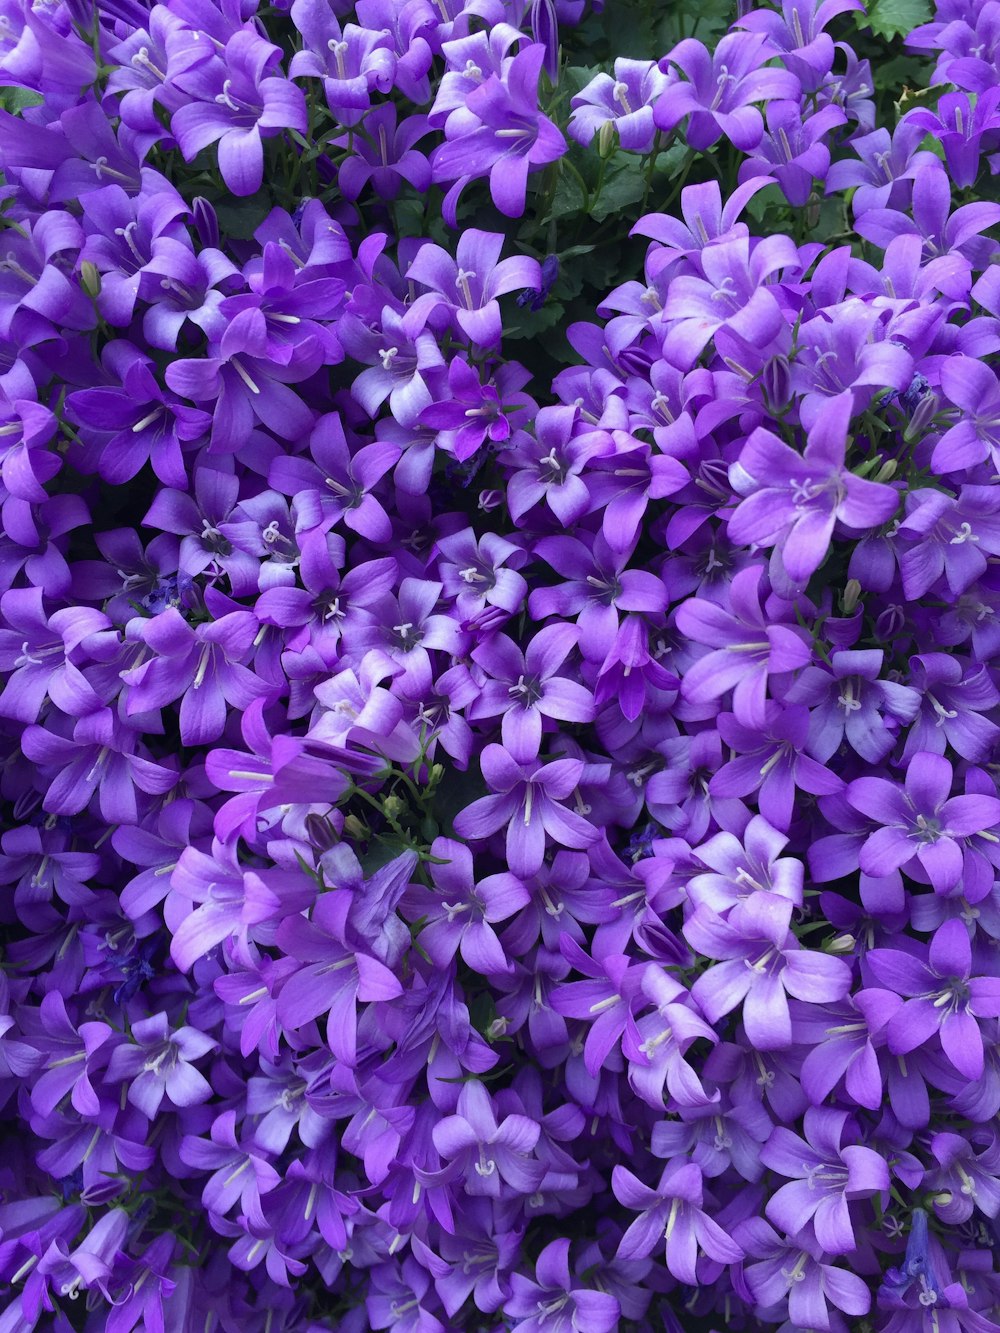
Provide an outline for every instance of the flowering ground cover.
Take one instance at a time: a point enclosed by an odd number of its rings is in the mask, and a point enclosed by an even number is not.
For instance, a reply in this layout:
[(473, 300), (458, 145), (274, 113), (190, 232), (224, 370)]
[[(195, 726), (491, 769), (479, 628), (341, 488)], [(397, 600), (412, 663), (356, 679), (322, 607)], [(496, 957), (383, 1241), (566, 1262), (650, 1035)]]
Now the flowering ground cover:
[(1000, 792), (1000, 0), (782, 0), (778, 3), (546, 0), (0, 0), (0, 1333), (365, 1333), (639, 1333), (1000, 1333)]

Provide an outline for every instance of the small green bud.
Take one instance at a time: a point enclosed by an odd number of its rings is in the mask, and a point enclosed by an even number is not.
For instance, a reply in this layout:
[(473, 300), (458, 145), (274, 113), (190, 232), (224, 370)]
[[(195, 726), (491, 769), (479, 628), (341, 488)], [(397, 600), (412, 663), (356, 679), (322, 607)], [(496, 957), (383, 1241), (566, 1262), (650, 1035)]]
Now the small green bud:
[(100, 274), (93, 262), (86, 260), (81, 263), (81, 283), (85, 292), (94, 300), (99, 296), (101, 289), (101, 279)]
[(860, 582), (856, 578), (852, 578), (847, 581), (841, 596), (841, 610), (846, 614), (852, 613), (857, 605), (862, 591)]
[(889, 459), (884, 462), (874, 478), (875, 482), (879, 483), (888, 481), (895, 475), (898, 465), (897, 460), (893, 459)]
[(599, 156), (604, 160), (608, 159), (617, 151), (619, 139), (618, 133), (614, 121), (610, 120), (602, 124), (597, 135), (597, 143)]

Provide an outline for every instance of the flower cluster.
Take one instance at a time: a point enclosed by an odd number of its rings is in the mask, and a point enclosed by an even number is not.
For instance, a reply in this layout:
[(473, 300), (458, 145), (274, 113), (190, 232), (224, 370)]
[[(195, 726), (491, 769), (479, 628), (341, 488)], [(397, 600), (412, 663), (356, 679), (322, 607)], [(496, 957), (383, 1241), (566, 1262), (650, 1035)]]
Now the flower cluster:
[(704, 41), (678, 27), (649, 57), (584, 63), (602, 14), (577, 0), (58, 0), (0, 0), (0, 801), (0, 1333), (255, 1333), (778, 1329), (780, 1333), (1000, 1333), (1000, 664), (1000, 201), (1000, 61), (994, 1), (949, 0), (908, 38), (923, 89), (894, 105), (871, 72), (877, 46), (859, 0), (789, 0), (733, 15)]

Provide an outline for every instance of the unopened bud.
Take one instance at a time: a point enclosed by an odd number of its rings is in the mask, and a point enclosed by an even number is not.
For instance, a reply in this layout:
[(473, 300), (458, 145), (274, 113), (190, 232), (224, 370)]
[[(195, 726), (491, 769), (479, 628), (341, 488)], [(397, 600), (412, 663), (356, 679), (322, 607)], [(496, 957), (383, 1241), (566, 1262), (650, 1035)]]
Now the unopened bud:
[(846, 582), (840, 601), (842, 613), (850, 615), (856, 607), (862, 591), (860, 581), (855, 578), (851, 578)]
[(194, 199), (192, 208), (195, 226), (202, 246), (212, 248), (218, 248), (220, 243), (220, 232), (218, 220), (214, 207), (205, 199), (199, 196)]
[(429, 785), (435, 786), (440, 782), (444, 775), (444, 766), (438, 762), (430, 766), (429, 775)]
[(401, 798), (394, 794), (390, 794), (383, 799), (382, 803), (382, 807), (385, 814), (389, 819), (394, 819), (404, 812), (406, 807)]
[(600, 126), (597, 136), (597, 145), (599, 156), (605, 160), (609, 159), (617, 149), (619, 138), (616, 125), (613, 120), (608, 120)]
[(86, 260), (81, 263), (81, 285), (89, 297), (95, 299), (99, 296), (101, 289), (101, 279), (100, 274), (93, 262)]
[(322, 853), (331, 849), (338, 841), (336, 831), (326, 816), (319, 815), (313, 812), (307, 815), (305, 821), (305, 830), (310, 843), (318, 852)]
[(366, 836), (367, 830), (364, 824), (357, 815), (351, 814), (345, 817), (344, 824), (344, 831), (352, 838), (360, 840)]
[(835, 937), (826, 944), (825, 951), (832, 954), (848, 954), (853, 952), (856, 946), (856, 940), (854, 936), (848, 933), (846, 933)]
[(809, 200), (806, 206), (806, 219), (808, 227), (812, 229), (818, 226), (820, 219), (820, 209), (821, 201), (814, 191), (810, 196)]
[(488, 1026), (485, 1033), (487, 1040), (493, 1041), (501, 1038), (506, 1034), (508, 1026), (508, 1019), (504, 1017), (496, 1017)]
[(925, 394), (918, 403), (904, 432), (904, 439), (909, 442), (920, 437), (928, 429), (935, 414), (938, 410), (940, 405), (937, 395), (931, 392)]
[(478, 500), (478, 508), (484, 512), (489, 512), (499, 507), (503, 499), (502, 491), (493, 489), (481, 491)]
[(895, 475), (898, 465), (897, 460), (893, 459), (888, 459), (883, 462), (881, 467), (874, 477), (874, 481), (878, 483), (887, 482)]

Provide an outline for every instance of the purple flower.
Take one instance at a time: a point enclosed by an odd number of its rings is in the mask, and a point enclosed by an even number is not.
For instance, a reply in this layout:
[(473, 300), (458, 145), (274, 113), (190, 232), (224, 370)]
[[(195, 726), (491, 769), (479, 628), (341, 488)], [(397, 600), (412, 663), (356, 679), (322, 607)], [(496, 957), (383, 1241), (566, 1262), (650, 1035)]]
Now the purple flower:
[(796, 629), (775, 623), (762, 604), (763, 582), (761, 568), (752, 567), (737, 573), (729, 588), (730, 611), (699, 597), (686, 601), (676, 612), (676, 627), (683, 633), (711, 650), (686, 670), (681, 687), (686, 699), (697, 705), (717, 700), (732, 689), (734, 714), (745, 726), (761, 729), (765, 724), (768, 679), (772, 674), (790, 672), (809, 663), (810, 653)]
[(781, 1125), (775, 1128), (760, 1153), (763, 1164), (788, 1180), (772, 1195), (765, 1214), (790, 1237), (797, 1238), (811, 1220), (819, 1245), (830, 1254), (851, 1253), (857, 1246), (849, 1205), (851, 1201), (881, 1194), (884, 1202), (890, 1188), (889, 1169), (880, 1154), (853, 1141), (842, 1147), (844, 1136), (850, 1120), (848, 1113), (826, 1108), (811, 1107), (804, 1113), (804, 1139)]
[(718, 1264), (736, 1264), (744, 1257), (744, 1251), (707, 1212), (703, 1193), (702, 1171), (695, 1165), (679, 1159), (666, 1165), (656, 1190), (646, 1186), (630, 1171), (620, 1165), (613, 1168), (612, 1181), (615, 1197), (627, 1208), (641, 1214), (627, 1229), (618, 1247), (618, 1258), (634, 1259), (653, 1254), (665, 1240), (665, 1257), (668, 1271), (680, 1281), (690, 1285), (697, 1285), (699, 1253)]
[(571, 101), (572, 113), (568, 129), (569, 135), (586, 148), (604, 124), (613, 124), (621, 147), (627, 151), (646, 153), (652, 149), (655, 130), (653, 120), (653, 103), (669, 84), (669, 78), (660, 71), (655, 62), (619, 58), (614, 61), (614, 74), (598, 73)]
[(794, 903), (771, 893), (756, 892), (736, 905), (724, 923), (712, 911), (701, 908), (685, 923), (684, 934), (693, 948), (711, 958), (722, 960), (699, 977), (692, 988), (692, 995), (712, 1024), (742, 1004), (742, 1017), (748, 1040), (758, 1050), (779, 1050), (792, 1045), (792, 1028), (787, 995), (813, 1004), (841, 1000), (850, 988), (851, 968), (843, 959), (800, 946), (789, 928)]
[(535, 874), (543, 865), (546, 836), (563, 846), (576, 849), (590, 846), (599, 836), (599, 830), (583, 817), (561, 804), (578, 786), (585, 770), (583, 763), (575, 759), (560, 759), (545, 763), (536, 759), (521, 764), (499, 744), (486, 745), (481, 757), (483, 775), (494, 794), (482, 798), (465, 807), (455, 819), (455, 829), (460, 836), (472, 839), (484, 839), (506, 826), (507, 857), (511, 872), (523, 879)]
[(210, 144), (218, 143), (219, 167), (226, 185), (237, 196), (252, 195), (260, 186), (264, 173), (263, 136), (291, 129), (303, 134), (307, 131), (306, 102), (299, 88), (274, 72), (281, 50), (262, 39), (255, 31), (243, 30), (232, 34), (221, 53), (196, 63), (174, 77), (175, 84), (191, 99), (171, 116), (171, 129), (187, 162)]
[(517, 1321), (513, 1327), (524, 1333), (611, 1333), (618, 1325), (621, 1307), (614, 1295), (608, 1292), (575, 1285), (584, 1279), (572, 1277), (569, 1265), (570, 1240), (563, 1239), (550, 1242), (540, 1253), (536, 1261), (534, 1281), (516, 1272), (511, 1279), (512, 1295), (505, 1303), (505, 1312)]
[(177, 1109), (208, 1101), (213, 1092), (210, 1085), (193, 1063), (217, 1045), (210, 1037), (194, 1028), (186, 1026), (171, 1030), (166, 1014), (160, 1013), (131, 1025), (134, 1044), (116, 1046), (108, 1066), (108, 1078), (128, 1083), (127, 1099), (152, 1121), (156, 1117), (165, 1096)]
[(480, 1081), (465, 1082), (458, 1097), (456, 1114), (444, 1117), (433, 1129), (434, 1146), (448, 1164), (445, 1169), (450, 1177), (462, 1176), (465, 1193), (500, 1198), (504, 1184), (516, 1193), (528, 1194), (536, 1189), (544, 1176), (544, 1166), (531, 1155), (541, 1134), (539, 1125), (524, 1115), (513, 1113), (498, 1121), (489, 1093)]
[(450, 225), (456, 225), (456, 202), (468, 180), (489, 174), (492, 199), (503, 215), (516, 218), (523, 213), (529, 170), (555, 161), (566, 152), (565, 139), (553, 123), (538, 111), (538, 80), (545, 57), (545, 47), (538, 42), (522, 48), (510, 61), (501, 77), (493, 73), (465, 99), (464, 113), (457, 122), (450, 117), (446, 125), (447, 141), (435, 150), (431, 164), (436, 181), (456, 181), (445, 198), (443, 212)]
[(734, 489), (744, 498), (728, 521), (728, 536), (735, 544), (779, 545), (782, 564), (789, 577), (797, 584), (805, 583), (825, 559), (837, 522), (857, 532), (875, 528), (890, 520), (899, 506), (899, 495), (889, 486), (860, 478), (845, 469), (847, 435), (853, 407), (851, 396), (844, 394), (833, 400), (809, 432), (805, 450), (802, 455), (762, 428), (749, 437), (730, 473)]
[(483, 349), (499, 346), (502, 329), (498, 297), (513, 291), (538, 288), (541, 283), (541, 271), (537, 260), (521, 255), (500, 259), (504, 236), (469, 228), (461, 233), (454, 258), (442, 247), (424, 242), (407, 270), (407, 279), (429, 289), (410, 306), (408, 317), (413, 324), (441, 309), (447, 312), (459, 332)]
[(723, 36), (711, 55), (702, 43), (692, 38), (681, 41), (661, 62), (661, 68), (675, 66), (688, 80), (673, 80), (658, 99), (654, 109), (654, 122), (658, 129), (671, 131), (685, 115), (690, 116), (686, 138), (691, 147), (701, 150), (709, 148), (724, 134), (740, 151), (751, 151), (761, 142), (764, 126), (759, 112), (753, 104), (774, 99), (798, 100), (800, 89), (799, 80), (789, 71), (766, 66), (773, 50), (763, 35), (731, 32)]
[(974, 976), (972, 951), (967, 926), (955, 918), (938, 927), (927, 950), (907, 952), (891, 948), (872, 949), (865, 960), (877, 982), (895, 995), (906, 997), (905, 1002), (892, 1013), (886, 1030), (891, 1052), (904, 1057), (938, 1034), (947, 1059), (965, 1078), (975, 1081), (983, 1077), (983, 1037), (978, 1020), (1000, 1017), (1000, 981), (993, 975)]
[(921, 752), (910, 757), (903, 788), (885, 778), (868, 776), (855, 779), (846, 790), (847, 801), (856, 809), (881, 826), (862, 844), (860, 866), (866, 874), (884, 877), (917, 861), (938, 894), (953, 891), (961, 880), (965, 854), (962, 841), (1000, 823), (1000, 798), (982, 795), (952, 795), (953, 766), (943, 755)]

